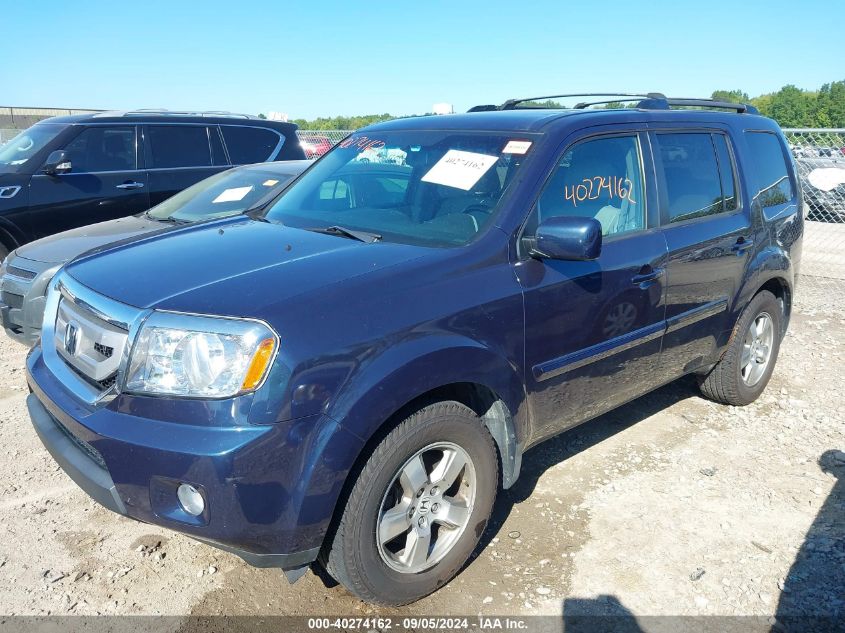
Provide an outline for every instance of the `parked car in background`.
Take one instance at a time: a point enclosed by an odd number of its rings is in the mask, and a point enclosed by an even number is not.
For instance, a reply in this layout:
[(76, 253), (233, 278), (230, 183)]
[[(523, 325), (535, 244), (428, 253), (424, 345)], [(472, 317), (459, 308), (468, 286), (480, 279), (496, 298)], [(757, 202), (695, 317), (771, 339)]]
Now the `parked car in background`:
[[(697, 375), (703, 394), (718, 402), (744, 406), (760, 396), (771, 377), (790, 315), (804, 227), (800, 185), (781, 130), (749, 106), (650, 94), (630, 109), (536, 109), (536, 99), (512, 100), (490, 112), (400, 119), (364, 128), (333, 149), (259, 212), (182, 227), (80, 257), (64, 267), (49, 285), (41, 343), (27, 356), (28, 407), (36, 432), (57, 463), (87, 494), (116, 513), (193, 536), (263, 567), (280, 567), (295, 581), (315, 562), (362, 600), (391, 605), (407, 604), (443, 587), (466, 565), (480, 541), (500, 488), (513, 486), (528, 448), (685, 375)], [(402, 166), (357, 160), (375, 144), (404, 157)]]
[(316, 136), (308, 136), (300, 140), (300, 144), (304, 151), (307, 159), (313, 159), (318, 158), (331, 149), (332, 143), (329, 138), (325, 136), (318, 135)]
[(214, 175), (182, 191), (144, 213), (70, 230), (31, 242), (13, 251), (0, 266), (0, 319), (7, 335), (26, 346), (34, 344), (40, 335), (47, 288), (49, 282), (61, 266), (85, 252), (94, 252), (114, 244), (123, 244), (140, 237), (160, 233), (176, 226), (253, 211), (260, 208), (310, 165), (309, 160), (266, 163), (237, 167)]
[(272, 161), (297, 160), (306, 158), (296, 136), (296, 125), (248, 116), (216, 112), (206, 113), (140, 110), (131, 112), (112, 112), (56, 117), (45, 120), (22, 132), (0, 148), (0, 261), (13, 249), (32, 240), (73, 228), (142, 212), (204, 178), (235, 165)]
[(834, 154), (827, 158), (802, 158), (796, 157), (796, 165), (803, 184), (805, 206), (808, 220), (841, 224), (845, 223), (845, 156), (838, 157)]

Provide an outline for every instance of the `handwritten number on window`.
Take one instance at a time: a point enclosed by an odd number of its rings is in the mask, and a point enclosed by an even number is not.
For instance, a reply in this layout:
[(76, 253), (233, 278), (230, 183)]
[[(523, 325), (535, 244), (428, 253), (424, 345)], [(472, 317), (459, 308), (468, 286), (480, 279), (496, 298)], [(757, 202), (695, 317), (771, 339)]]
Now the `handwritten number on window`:
[(632, 205), (637, 203), (632, 197), (633, 191), (633, 184), (630, 179), (616, 176), (596, 176), (589, 178), (584, 178), (580, 183), (570, 186), (565, 184), (564, 191), (565, 199), (572, 202), (574, 206), (586, 200), (595, 200), (605, 195), (610, 199), (628, 200)]

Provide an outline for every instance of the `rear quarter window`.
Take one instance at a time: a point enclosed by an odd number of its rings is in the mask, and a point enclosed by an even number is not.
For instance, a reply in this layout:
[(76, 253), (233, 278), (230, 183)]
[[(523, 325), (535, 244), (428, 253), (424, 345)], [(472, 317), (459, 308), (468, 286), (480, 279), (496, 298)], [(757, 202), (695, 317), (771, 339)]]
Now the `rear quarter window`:
[(259, 128), (223, 125), (221, 128), (228, 152), (231, 164), (247, 164), (268, 161), (274, 153), (282, 138), (274, 131), (264, 128)]
[(212, 165), (211, 153), (207, 128), (203, 126), (171, 125), (153, 125), (147, 127), (147, 141), (150, 163), (149, 167), (158, 168), (200, 167)]
[(775, 134), (767, 132), (746, 132), (746, 139), (750, 155), (750, 159), (757, 181), (758, 199), (763, 208), (775, 206), (791, 201), (795, 194), (787, 166), (783, 146), (779, 138)]

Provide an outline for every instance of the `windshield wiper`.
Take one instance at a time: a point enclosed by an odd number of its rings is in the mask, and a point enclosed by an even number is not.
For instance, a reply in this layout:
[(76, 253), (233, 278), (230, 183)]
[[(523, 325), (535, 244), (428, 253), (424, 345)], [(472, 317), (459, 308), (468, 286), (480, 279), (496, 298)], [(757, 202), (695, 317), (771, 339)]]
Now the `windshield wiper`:
[(190, 221), (176, 218), (172, 216), (167, 216), (163, 217), (153, 216), (148, 211), (144, 213), (145, 218), (156, 221), (174, 224), (186, 224)]
[(313, 227), (305, 228), (304, 230), (338, 236), (353, 239), (367, 243), (372, 243), (382, 239), (381, 235), (369, 232), (346, 228), (341, 226), (334, 225), (327, 227)]

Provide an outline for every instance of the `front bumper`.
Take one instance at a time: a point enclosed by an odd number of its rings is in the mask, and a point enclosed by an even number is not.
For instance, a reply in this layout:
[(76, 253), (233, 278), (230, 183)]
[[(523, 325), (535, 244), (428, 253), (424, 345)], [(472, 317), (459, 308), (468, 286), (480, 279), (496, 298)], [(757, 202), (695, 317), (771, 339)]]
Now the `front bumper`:
[[(90, 408), (73, 397), (45, 367), (37, 346), (27, 359), (27, 377), (32, 392), (26, 402), (39, 438), (62, 469), (91, 497), (106, 508), (130, 518), (180, 531), (211, 545), (232, 552), (253, 566), (295, 569), (315, 561), (348, 470), (353, 451), (361, 450), (360, 441), (327, 416), (271, 424), (225, 427), (168, 422), (133, 415), (132, 397), (120, 396), (106, 406)], [(175, 490), (184, 481), (202, 491), (207, 507), (199, 517), (189, 516), (176, 501)], [(159, 407), (171, 410), (180, 403), (162, 399)]]
[[(9, 337), (16, 341), (29, 347), (33, 346), (39, 339), (45, 306), (47, 286), (61, 265), (39, 262), (23, 258), (12, 252), (7, 259), (7, 272), (0, 279), (0, 323)], [(13, 274), (17, 270), (20, 274)]]

